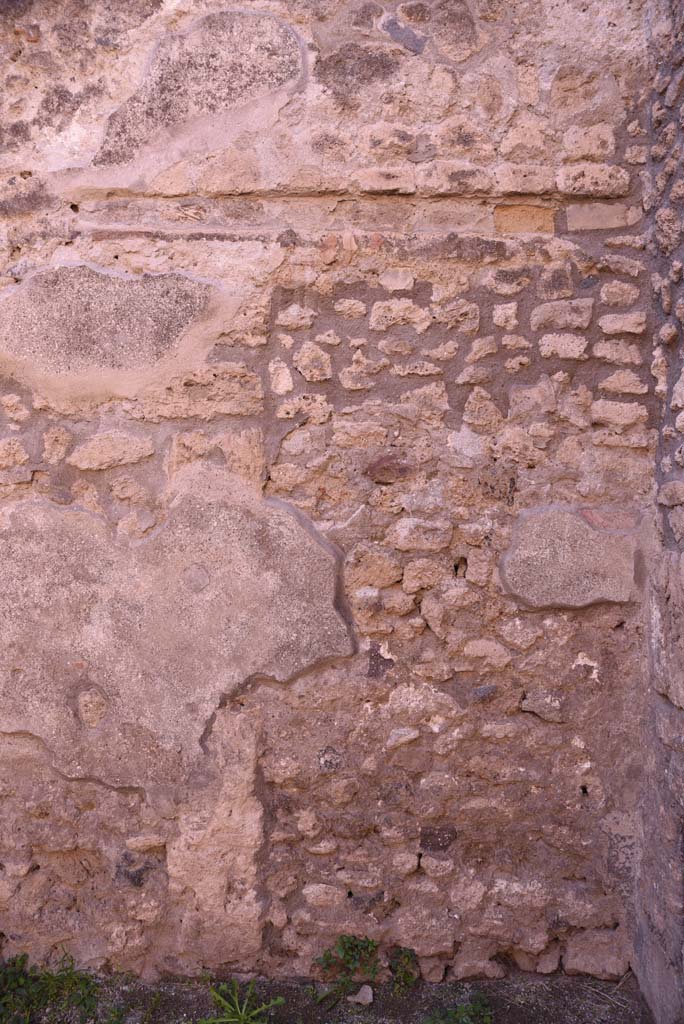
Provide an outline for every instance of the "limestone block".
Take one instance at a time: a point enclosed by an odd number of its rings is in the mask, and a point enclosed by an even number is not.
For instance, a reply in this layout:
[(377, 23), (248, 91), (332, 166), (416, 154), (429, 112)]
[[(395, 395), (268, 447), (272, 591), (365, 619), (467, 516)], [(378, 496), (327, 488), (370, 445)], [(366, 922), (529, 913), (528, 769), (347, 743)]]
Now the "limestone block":
[(97, 435), (75, 449), (66, 462), (82, 470), (102, 470), (114, 467), (138, 462), (154, 454), (154, 447), (150, 439), (140, 439), (122, 432), (110, 432)]
[(569, 231), (601, 230), (625, 228), (637, 224), (642, 214), (637, 207), (632, 207), (619, 203), (578, 203), (567, 207), (567, 223)]
[(620, 430), (647, 421), (648, 415), (647, 409), (643, 406), (635, 403), (616, 402), (603, 399), (591, 403), (590, 413), (592, 423), (603, 424), (614, 427)]
[(557, 178), (557, 186), (560, 193), (571, 195), (605, 197), (621, 197), (628, 194), (630, 186), (630, 175), (625, 169), (618, 166), (590, 163), (579, 163), (560, 169)]
[(607, 980), (618, 980), (629, 970), (629, 946), (621, 928), (587, 930), (574, 934), (566, 941), (562, 961), (565, 974), (588, 974)]
[(582, 607), (603, 601), (626, 602), (633, 597), (636, 539), (634, 534), (594, 529), (581, 514), (567, 509), (551, 507), (523, 514), (516, 527), (511, 545), (501, 560), (500, 569), (504, 589), (531, 607)]
[(533, 331), (547, 328), (564, 330), (586, 329), (591, 321), (593, 306), (593, 299), (577, 299), (575, 300), (562, 300), (546, 303), (536, 307), (531, 314), (531, 324)]
[(638, 312), (619, 314), (608, 314), (600, 318), (599, 325), (604, 333), (609, 335), (620, 334), (640, 334), (644, 333), (646, 326), (646, 313), (639, 311)]
[(393, 299), (376, 303), (372, 307), (369, 323), (371, 330), (378, 331), (385, 331), (390, 327), (396, 325), (410, 325), (419, 333), (424, 332), (430, 325), (432, 318), (428, 310), (423, 309), (415, 304), (409, 299)]
[(557, 357), (565, 359), (587, 359), (585, 352), (588, 342), (582, 335), (563, 333), (561, 334), (546, 334), (540, 340), (539, 347), (540, 353), (544, 358)]
[(330, 379), (332, 375), (330, 355), (313, 342), (307, 341), (295, 355), (293, 361), (296, 368), (306, 381), (317, 382)]
[(494, 215), (494, 222), (497, 233), (506, 234), (521, 234), (525, 233), (540, 234), (550, 234), (554, 233), (555, 217), (555, 211), (553, 207), (549, 207), (530, 205), (502, 205), (495, 206)]
[(0, 440), (0, 469), (8, 469), (17, 467), (23, 465), (29, 461), (29, 456), (24, 447), (17, 439), (10, 438)]
[(578, 160), (600, 160), (612, 156), (615, 150), (615, 139), (613, 127), (605, 122), (588, 127), (573, 126), (566, 131), (563, 137), (563, 155), (565, 159), (573, 161)]

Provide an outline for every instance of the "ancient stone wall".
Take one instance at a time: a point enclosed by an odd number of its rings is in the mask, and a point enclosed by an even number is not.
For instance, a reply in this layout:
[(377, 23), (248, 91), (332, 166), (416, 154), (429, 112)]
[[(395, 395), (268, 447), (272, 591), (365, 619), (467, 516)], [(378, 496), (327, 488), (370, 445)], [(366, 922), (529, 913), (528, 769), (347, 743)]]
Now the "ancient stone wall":
[(684, 118), (684, 10), (677, 2), (671, 6), (670, 31), (653, 31), (657, 69), (649, 116), (652, 139), (644, 182), (644, 206), (648, 212), (654, 313), (659, 326), (654, 335), (654, 364), (662, 381), (657, 389), (663, 404), (657, 467), (659, 518), (659, 553), (655, 559), (647, 607), (650, 665), (644, 739), (646, 778), (636, 895), (637, 921), (634, 962), (642, 987), (662, 1024), (675, 1024), (684, 1019), (683, 953), (684, 945), (684, 697), (682, 693), (682, 618), (684, 614), (681, 552), (684, 539), (684, 447), (681, 440), (684, 429), (684, 383), (681, 342), (684, 307), (682, 223), (684, 192), (682, 157)]
[[(651, 303), (647, 205), (666, 260), (678, 242), (677, 183), (665, 203), (647, 187), (651, 123), (661, 131), (663, 173), (673, 177), (677, 79), (663, 80), (651, 115), (651, 40), (667, 33), (667, 14), (641, 0), (427, 0), (416, 2), (137, 0), (119, 6), (93, 0), (18, 0), (0, 5), (0, 44), (3, 48), (0, 339), (2, 434), (0, 438), (1, 772), (0, 927), (3, 953), (47, 958), (63, 945), (85, 966), (186, 974), (221, 967), (300, 975), (344, 931), (415, 949), (426, 978), (501, 976), (508, 967), (621, 977), (646, 914), (643, 724), (652, 712), (645, 638), (654, 637), (648, 576), (659, 542), (653, 516), (656, 448), (672, 333)], [(681, 540), (677, 491), (670, 484), (668, 538)], [(680, 841), (676, 833), (655, 860), (670, 864)], [(676, 477), (675, 424), (663, 438)]]

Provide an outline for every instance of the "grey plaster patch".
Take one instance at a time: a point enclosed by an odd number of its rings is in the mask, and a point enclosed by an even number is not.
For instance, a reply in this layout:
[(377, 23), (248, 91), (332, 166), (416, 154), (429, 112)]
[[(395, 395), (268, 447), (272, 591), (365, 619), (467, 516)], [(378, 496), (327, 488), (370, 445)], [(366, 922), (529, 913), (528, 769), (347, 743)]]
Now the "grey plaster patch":
[(7, 291), (0, 303), (0, 352), (35, 366), (43, 373), (72, 374), (99, 368), (131, 369), (152, 364), (168, 353), (185, 330), (206, 309), (211, 287), (175, 274), (130, 276), (101, 272), (84, 265), (47, 269), (31, 276), (22, 285)]
[(512, 544), (501, 560), (500, 569), (502, 581), (506, 590), (531, 607), (582, 607), (601, 602), (627, 602), (633, 597), (636, 547), (635, 534), (613, 532), (592, 528), (583, 517), (575, 512), (558, 508), (551, 508), (531, 512), (522, 516), (516, 528)]
[(271, 94), (299, 77), (302, 65), (299, 41), (293, 30), (271, 15), (226, 11), (206, 16), (188, 34), (169, 34), (160, 41), (140, 88), (110, 117), (102, 147), (94, 160), (94, 164), (118, 164), (128, 162), (154, 133), (200, 116), (215, 115), (247, 102)]
[[(200, 755), (203, 732), (219, 705), (255, 674), (282, 682), (325, 659), (353, 654), (354, 646), (347, 622), (338, 609), (338, 561), (328, 546), (283, 507), (274, 507), (226, 472), (194, 466), (178, 473), (166, 523), (154, 535), (131, 545), (115, 542), (105, 521), (77, 508), (62, 509), (34, 499), (14, 506), (0, 527), (0, 618), (3, 623), (0, 681), (4, 731), (36, 734), (53, 752), (57, 766), (69, 776), (94, 775), (117, 785), (144, 785), (152, 780), (177, 778), (182, 766)], [(83, 725), (83, 693), (97, 693), (103, 712)]]

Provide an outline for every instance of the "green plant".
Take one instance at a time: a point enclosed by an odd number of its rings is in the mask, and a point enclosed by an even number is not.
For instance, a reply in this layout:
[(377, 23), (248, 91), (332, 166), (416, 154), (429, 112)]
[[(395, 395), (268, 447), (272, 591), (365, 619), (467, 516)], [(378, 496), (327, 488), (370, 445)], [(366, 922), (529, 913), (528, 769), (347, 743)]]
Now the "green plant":
[(221, 1013), (217, 1016), (202, 1019), (198, 1024), (265, 1024), (267, 1015), (272, 1008), (285, 1004), (284, 997), (277, 997), (264, 1004), (254, 1005), (255, 990), (254, 981), (249, 982), (244, 996), (241, 1001), (239, 984), (234, 980), (229, 983), (221, 983), (215, 988), (211, 988), (212, 999)]
[(5, 1024), (31, 1024), (48, 1011), (49, 1017), (45, 1019), (55, 1024), (77, 1015), (81, 1022), (93, 1018), (97, 1010), (99, 986), (94, 977), (76, 969), (72, 958), (65, 954), (54, 971), (42, 970), (28, 963), (28, 957), (23, 954), (0, 964), (0, 1020)]
[(390, 952), (389, 965), (392, 976), (393, 990), (396, 995), (404, 994), (412, 988), (419, 981), (420, 973), (416, 955), (413, 949), (403, 947), (397, 947)]
[(109, 1010), (107, 1015), (104, 1020), (104, 1024), (124, 1024), (125, 1017), (125, 1013), (123, 1009), (119, 1007), (114, 1007)]
[(329, 998), (337, 1002), (344, 995), (351, 991), (356, 982), (375, 982), (380, 968), (377, 942), (368, 938), (344, 934), (338, 937), (334, 946), (326, 951), (315, 961), (321, 968), (324, 977), (332, 982), (332, 986), (317, 998), (320, 1003)]
[(161, 1000), (161, 996), (159, 992), (155, 992), (152, 997), (141, 1018), (140, 1024), (152, 1024), (153, 1019), (156, 1012), (159, 1007)]
[(425, 1019), (424, 1024), (493, 1024), (493, 1014), (487, 1002), (482, 995), (478, 994), (470, 1002), (447, 1009), (441, 1010)]

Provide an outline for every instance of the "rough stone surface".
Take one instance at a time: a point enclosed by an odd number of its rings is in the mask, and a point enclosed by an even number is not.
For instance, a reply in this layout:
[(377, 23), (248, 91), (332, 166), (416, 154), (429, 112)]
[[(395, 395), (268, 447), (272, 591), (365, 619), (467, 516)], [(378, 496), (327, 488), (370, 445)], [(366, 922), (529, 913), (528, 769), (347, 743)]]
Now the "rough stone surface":
[(24, 951), (43, 961), (64, 947), (83, 965), (158, 975), (222, 971), (315, 976), (317, 956), (343, 932), (414, 949), (425, 978), (501, 977), (511, 963), (542, 974), (559, 969), (614, 976), (629, 962), (666, 1024), (678, 1024), (684, 1012), (681, 709), (684, 425), (682, 200), (682, 14), (671, 0), (307, 2), (25, 0), (0, 6), (0, 513), (3, 723), (0, 727), (0, 910), (3, 956)]
[(602, 601), (627, 602), (633, 594), (634, 582), (635, 541), (633, 536), (596, 529), (579, 514), (559, 509), (531, 511), (518, 524), (513, 544), (502, 561), (501, 571), (506, 588), (531, 607), (582, 607)]
[(293, 30), (272, 16), (235, 11), (222, 11), (204, 18), (186, 34), (168, 33), (159, 43), (140, 87), (109, 119), (102, 146), (95, 160), (97, 164), (116, 164), (130, 160), (142, 145), (159, 131), (203, 116), (219, 113), (258, 98), (283, 86), (299, 75), (301, 68), (299, 43)]
[(89, 377), (97, 382), (103, 371), (113, 370), (134, 377), (134, 373), (172, 353), (186, 330), (207, 306), (210, 288), (179, 274), (131, 275), (80, 265), (41, 270), (27, 278), (23, 283), (0, 292), (0, 365), (28, 381), (59, 387), (60, 379), (81, 378), (85, 387)]
[(117, 432), (112, 432), (97, 435), (77, 448), (67, 459), (68, 463), (82, 470), (101, 470), (137, 462), (152, 455), (154, 451), (154, 447), (148, 439), (140, 440), (132, 436)]
[[(290, 512), (256, 498), (235, 478), (190, 467), (175, 477), (173, 497), (165, 521), (134, 546), (112, 541), (105, 526), (86, 511), (58, 509), (31, 499), (9, 510), (2, 527), (3, 566), (2, 613), (6, 636), (3, 675), (4, 730), (32, 735), (52, 751), (54, 760), (67, 775), (95, 775), (119, 786), (139, 786), (162, 777), (168, 766), (190, 764), (204, 741), (203, 731), (221, 699), (256, 674), (283, 681), (323, 659), (352, 653), (347, 623), (335, 606), (337, 580), (336, 557)], [(84, 690), (100, 693), (105, 706), (96, 740), (84, 731), (71, 705)], [(26, 702), (11, 682), (18, 674), (31, 684), (31, 698)], [(35, 577), (31, 566), (43, 565), (43, 579)]]

